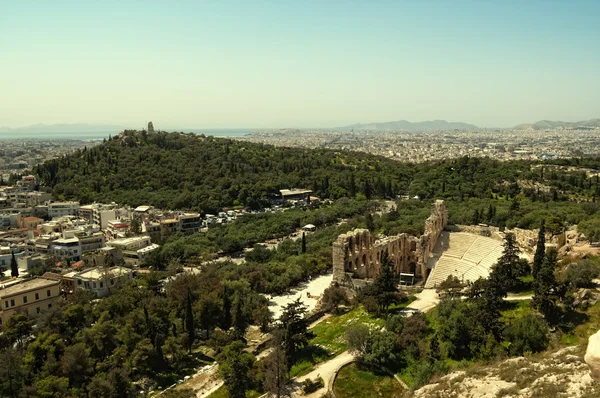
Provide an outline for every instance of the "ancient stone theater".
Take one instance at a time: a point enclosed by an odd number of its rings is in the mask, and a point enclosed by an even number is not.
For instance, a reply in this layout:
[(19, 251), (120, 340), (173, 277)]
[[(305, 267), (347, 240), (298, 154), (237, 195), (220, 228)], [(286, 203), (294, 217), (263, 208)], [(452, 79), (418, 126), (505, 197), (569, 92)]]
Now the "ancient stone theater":
[(419, 238), (405, 233), (394, 236), (377, 239), (366, 229), (359, 229), (340, 235), (333, 244), (333, 281), (343, 284), (351, 283), (351, 279), (371, 279), (377, 276), (380, 271), (382, 254), (386, 251), (396, 273), (402, 273), (409, 274), (426, 279), (428, 275), (427, 261), (430, 257), (440, 234), (447, 224), (447, 212), (444, 200), (436, 200), (433, 205), (432, 213), (425, 222), (424, 233)]

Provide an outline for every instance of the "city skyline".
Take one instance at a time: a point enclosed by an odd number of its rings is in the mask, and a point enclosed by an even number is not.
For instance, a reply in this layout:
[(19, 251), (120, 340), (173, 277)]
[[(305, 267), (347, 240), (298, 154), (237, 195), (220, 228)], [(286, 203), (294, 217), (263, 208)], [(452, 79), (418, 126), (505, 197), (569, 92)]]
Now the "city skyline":
[(274, 4), (264, 2), (182, 3), (175, 6), (154, 2), (141, 5), (129, 2), (37, 4), (24, 2), (3, 5), (0, 14), (0, 49), (3, 72), (0, 77), (0, 126), (12, 128), (40, 123), (47, 124), (78, 123), (138, 126), (145, 120), (159, 121), (160, 126), (191, 128), (331, 128), (357, 123), (385, 122), (404, 119), (413, 122), (439, 119), (472, 123), (481, 127), (506, 127), (543, 120), (576, 121), (597, 118), (600, 107), (600, 53), (598, 49), (600, 30), (594, 20), (600, 5), (592, 1), (562, 2), (498, 2), (485, 4), (464, 1), (458, 2), (403, 2), (355, 3), (281, 2)]

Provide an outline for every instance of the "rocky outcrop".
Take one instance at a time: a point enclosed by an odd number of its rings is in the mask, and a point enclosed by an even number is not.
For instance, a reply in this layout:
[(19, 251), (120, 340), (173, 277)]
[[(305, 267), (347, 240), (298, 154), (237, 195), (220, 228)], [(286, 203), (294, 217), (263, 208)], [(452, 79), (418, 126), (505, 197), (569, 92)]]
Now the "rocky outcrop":
[(600, 383), (596, 383), (590, 376), (588, 367), (581, 357), (583, 353), (579, 351), (579, 347), (569, 347), (551, 354), (547, 353), (528, 357), (520, 357), (508, 359), (498, 364), (487, 366), (470, 368), (465, 371), (458, 371), (442, 377), (434, 383), (421, 387), (412, 396), (416, 398), (471, 398), (475, 397), (488, 398), (506, 397), (519, 398), (549, 397), (572, 398), (587, 398), (600, 396)]
[(589, 337), (586, 353), (584, 359), (590, 369), (590, 374), (593, 379), (600, 382), (600, 331)]

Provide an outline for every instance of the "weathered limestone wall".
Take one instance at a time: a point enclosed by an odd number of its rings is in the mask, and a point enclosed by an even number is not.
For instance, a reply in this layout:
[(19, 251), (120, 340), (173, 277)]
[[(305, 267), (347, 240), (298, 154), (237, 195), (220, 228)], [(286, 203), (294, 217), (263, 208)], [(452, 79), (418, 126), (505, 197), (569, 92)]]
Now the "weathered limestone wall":
[(426, 265), (441, 232), (447, 224), (447, 213), (444, 200), (436, 200), (433, 206), (432, 213), (425, 223), (423, 236), (417, 237), (403, 233), (399, 235), (376, 240), (367, 229), (359, 229), (340, 235), (333, 244), (333, 276), (334, 282), (343, 283), (349, 278), (370, 279), (376, 277), (380, 271), (382, 255), (386, 250), (396, 273), (408, 273), (425, 278), (428, 274)]
[[(455, 225), (458, 232), (466, 232), (490, 237), (499, 240), (503, 240), (506, 233), (513, 233), (519, 247), (530, 253), (535, 251), (535, 247), (537, 243), (537, 238), (539, 231), (539, 229), (529, 230), (518, 228), (510, 229), (506, 229), (502, 233), (498, 227), (493, 226)], [(555, 243), (558, 241), (557, 237), (552, 237), (551, 233), (547, 232), (546, 235), (546, 243)]]

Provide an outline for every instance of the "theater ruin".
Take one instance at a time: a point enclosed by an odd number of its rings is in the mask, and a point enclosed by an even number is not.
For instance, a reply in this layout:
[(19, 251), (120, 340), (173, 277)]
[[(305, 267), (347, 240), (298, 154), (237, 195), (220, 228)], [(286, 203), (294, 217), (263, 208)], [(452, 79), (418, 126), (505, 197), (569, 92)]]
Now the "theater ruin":
[(444, 200), (436, 200), (433, 205), (432, 213), (425, 222), (424, 233), (419, 237), (414, 236), (404, 233), (394, 236), (377, 239), (366, 229), (359, 229), (340, 235), (333, 244), (333, 281), (342, 284), (351, 284), (353, 279), (373, 279), (380, 273), (382, 255), (386, 251), (396, 273), (410, 274), (425, 280), (428, 275), (427, 262), (431, 255), (440, 234), (447, 224), (447, 212)]

